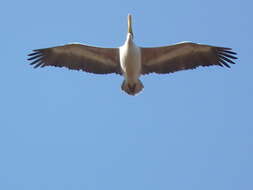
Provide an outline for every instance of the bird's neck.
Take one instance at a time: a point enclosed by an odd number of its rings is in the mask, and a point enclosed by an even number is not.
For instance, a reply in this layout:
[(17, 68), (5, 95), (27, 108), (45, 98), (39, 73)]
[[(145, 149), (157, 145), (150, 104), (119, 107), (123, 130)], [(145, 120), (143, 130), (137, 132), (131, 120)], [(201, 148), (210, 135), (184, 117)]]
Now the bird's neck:
[(133, 35), (130, 33), (127, 34), (126, 42), (124, 43), (129, 44), (133, 44), (134, 43), (133, 40)]

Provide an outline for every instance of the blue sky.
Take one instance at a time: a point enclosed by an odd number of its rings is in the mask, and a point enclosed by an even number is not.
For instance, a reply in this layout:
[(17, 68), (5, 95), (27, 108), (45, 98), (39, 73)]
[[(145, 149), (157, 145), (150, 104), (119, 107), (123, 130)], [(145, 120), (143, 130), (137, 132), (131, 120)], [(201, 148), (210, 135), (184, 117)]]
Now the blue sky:
[[(1, 85), (0, 104), (0, 189), (9, 190), (124, 190), (163, 190), (167, 189), (180, 190), (227, 190), (253, 190), (253, 137), (253, 129), (252, 42), (253, 24), (252, 1), (215, 0), (209, 1), (192, 0), (182, 1), (139, 1), (133, 0), (83, 1), (13, 1), (0, 2), (1, 44), (1, 58), (0, 81)], [(124, 42), (127, 28), (126, 16), (129, 12), (133, 14), (134, 30), (136, 43), (141, 46), (161, 46), (184, 41), (229, 47), (238, 53), (239, 62), (230, 69), (217, 67), (203, 68), (166, 75), (149, 75), (141, 78), (145, 87), (143, 93), (135, 97), (129, 96), (120, 90), (122, 77), (114, 75), (101, 76), (58, 68), (33, 69), (26, 60), (26, 56), (33, 49), (60, 45), (72, 42), (77, 42), (105, 47), (118, 47)]]

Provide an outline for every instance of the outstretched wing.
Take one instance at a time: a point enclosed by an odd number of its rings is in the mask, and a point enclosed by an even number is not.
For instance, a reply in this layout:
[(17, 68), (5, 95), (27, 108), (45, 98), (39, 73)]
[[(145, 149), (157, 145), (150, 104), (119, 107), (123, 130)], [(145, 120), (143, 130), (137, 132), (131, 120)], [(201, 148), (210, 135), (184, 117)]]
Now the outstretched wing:
[(186, 42), (188, 43), (181, 43), (169, 46), (162, 47), (148, 48), (141, 48), (142, 64), (142, 74), (155, 73), (172, 73), (177, 71), (190, 69), (194, 69), (200, 66), (210, 66), (214, 65), (230, 67), (229, 63), (234, 64), (236, 63), (231, 60), (233, 59), (237, 59), (235, 52), (231, 51), (231, 48), (215, 47), (216, 46), (203, 45), (192, 43)]
[(28, 55), (29, 56), (28, 60), (31, 61), (31, 65), (34, 65), (34, 68), (47, 66), (64, 67), (75, 70), (80, 70), (92, 73), (100, 74), (115, 73), (121, 74), (119, 59), (119, 52), (118, 48), (103, 48), (88, 46), (80, 44), (69, 44), (66, 45), (49, 48), (33, 50), (34, 52)]

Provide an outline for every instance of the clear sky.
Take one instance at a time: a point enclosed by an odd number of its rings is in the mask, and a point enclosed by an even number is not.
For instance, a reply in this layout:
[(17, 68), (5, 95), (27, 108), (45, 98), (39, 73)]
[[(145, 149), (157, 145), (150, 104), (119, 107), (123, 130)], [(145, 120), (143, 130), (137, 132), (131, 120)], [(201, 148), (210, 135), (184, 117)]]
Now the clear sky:
[[(221, 190), (253, 190), (253, 184), (253, 81), (252, 45), (253, 24), (252, 1), (226, 0), (145, 1), (131, 0), (126, 1), (114, 0), (100, 1), (96, 0), (62, 1), (45, 0), (41, 1), (23, 0), (24, 1), (4, 0), (0, 2), (1, 65), (0, 80), (0, 190), (7, 190)], [(72, 42), (76, 42), (105, 47), (118, 47), (124, 42), (127, 28), (127, 13), (133, 13), (133, 24), (136, 43), (141, 46), (161, 46), (186, 41), (220, 46), (231, 47), (238, 53), (239, 62), (230, 69), (218, 67), (200, 68), (195, 70), (178, 72), (170, 75), (149, 75), (141, 78), (145, 87), (143, 93), (135, 97), (129, 96), (120, 90), (123, 77), (115, 75), (97, 75), (57, 68), (33, 69), (26, 60), (28, 53), (35, 49), (60, 45)]]

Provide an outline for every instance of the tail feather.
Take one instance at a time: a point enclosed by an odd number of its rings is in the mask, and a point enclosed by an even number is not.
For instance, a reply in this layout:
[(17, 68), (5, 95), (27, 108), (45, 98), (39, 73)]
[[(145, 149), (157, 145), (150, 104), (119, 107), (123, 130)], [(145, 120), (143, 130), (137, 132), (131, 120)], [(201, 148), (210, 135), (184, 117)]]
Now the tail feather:
[(129, 83), (125, 80), (124, 80), (121, 86), (121, 89), (127, 93), (127, 94), (131, 95), (135, 95), (141, 91), (142, 91), (142, 90), (144, 87), (141, 81), (139, 80), (135, 83)]

